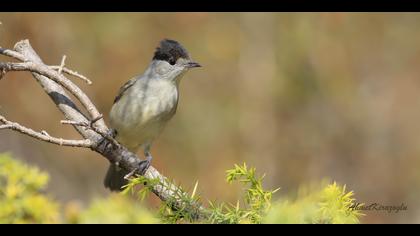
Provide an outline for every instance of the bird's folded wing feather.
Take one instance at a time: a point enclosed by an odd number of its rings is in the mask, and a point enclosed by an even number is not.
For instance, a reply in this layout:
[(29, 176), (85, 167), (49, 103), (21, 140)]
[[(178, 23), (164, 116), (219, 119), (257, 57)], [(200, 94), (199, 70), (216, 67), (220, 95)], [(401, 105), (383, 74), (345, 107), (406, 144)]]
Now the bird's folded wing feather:
[(116, 96), (114, 100), (114, 104), (119, 101), (122, 96), (127, 89), (129, 88), (133, 85), (134, 85), (137, 79), (137, 77), (135, 77), (131, 79), (124, 84), (120, 89), (117, 96)]

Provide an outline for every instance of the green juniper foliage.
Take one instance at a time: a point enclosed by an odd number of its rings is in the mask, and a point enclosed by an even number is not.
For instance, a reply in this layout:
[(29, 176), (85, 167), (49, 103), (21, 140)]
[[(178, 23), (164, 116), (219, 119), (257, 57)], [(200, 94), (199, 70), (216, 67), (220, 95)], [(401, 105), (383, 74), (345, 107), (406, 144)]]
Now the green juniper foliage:
[(270, 207), (271, 203), (272, 195), (279, 190), (267, 191), (262, 188), (262, 181), (264, 177), (256, 177), (255, 172), (256, 172), (255, 168), (247, 168), (245, 163), (241, 166), (235, 165), (233, 169), (227, 170), (227, 174), (226, 179), (228, 183), (232, 183), (235, 181), (245, 184), (244, 197), (245, 206), (241, 208), (239, 200), (235, 205), (222, 203), (218, 204), (211, 202), (209, 207), (213, 211), (209, 219), (211, 223), (261, 223), (263, 217)]
[[(177, 193), (173, 200), (162, 203), (160, 210), (160, 215), (163, 222), (172, 223), (192, 222), (199, 223), (226, 223), (230, 224), (245, 223), (359, 223), (359, 219), (362, 215), (359, 211), (353, 210), (350, 207), (355, 201), (353, 192), (346, 192), (345, 186), (341, 187), (335, 182), (322, 187), (318, 187), (313, 189), (306, 194), (294, 200), (281, 199), (273, 202), (271, 196), (280, 189), (270, 190), (265, 190), (262, 186), (263, 177), (257, 177), (255, 168), (248, 168), (244, 162), (243, 166), (235, 165), (233, 169), (227, 170), (227, 174), (226, 179), (228, 183), (232, 183), (236, 181), (244, 185), (243, 204), (238, 200), (236, 204), (226, 203), (218, 203), (210, 201), (207, 211), (208, 219), (197, 221), (185, 208), (176, 210), (172, 207), (172, 203), (180, 199), (185, 202), (187, 207), (199, 203), (200, 197), (196, 194), (197, 182), (191, 196), (181, 193)], [(139, 190), (137, 194), (143, 198), (152, 190), (153, 184), (162, 184), (155, 180), (148, 180), (143, 177), (139, 177), (131, 180), (127, 187), (126, 192), (133, 191), (134, 186), (140, 183), (146, 183), (146, 187)]]
[[(195, 185), (191, 195), (186, 194), (189, 191), (184, 191), (182, 187), (175, 184), (173, 180), (169, 180), (165, 183), (160, 182), (159, 179), (148, 179), (142, 176), (138, 176), (138, 177), (131, 179), (128, 184), (123, 188), (125, 188), (122, 194), (136, 194), (139, 200), (144, 200), (153, 190), (156, 185), (163, 185), (163, 187), (170, 188), (170, 186), (165, 186), (165, 184), (177, 186), (177, 188), (174, 188), (173, 197), (163, 202), (159, 210), (159, 214), (162, 222), (167, 223), (175, 223), (183, 221), (188, 222), (193, 222), (197, 217), (191, 209), (195, 209), (196, 206), (199, 206), (200, 196), (196, 194), (196, 192), (198, 185), (197, 181)], [(178, 209), (174, 206), (179, 202), (183, 202), (182, 207)], [(135, 187), (139, 185), (141, 185), (140, 190)]]
[[(341, 186), (336, 183), (316, 185), (316, 187), (302, 188), (297, 197), (293, 199), (283, 197), (278, 200), (272, 201), (273, 194), (279, 190), (264, 190), (263, 185), (264, 176), (257, 176), (255, 168), (249, 168), (245, 165), (235, 165), (233, 169), (227, 170), (226, 181), (230, 184), (237, 181), (243, 185), (243, 197), (234, 204), (221, 202), (219, 203), (210, 201), (205, 209), (205, 217), (198, 218), (196, 213), (192, 210), (202, 205), (200, 196), (197, 192), (198, 184), (197, 181), (191, 191), (185, 191), (178, 187), (181, 190), (173, 193), (173, 198), (163, 202), (158, 212), (154, 213), (141, 203), (157, 185), (168, 184), (172, 185), (174, 181), (162, 183), (157, 179), (147, 179), (141, 176), (131, 179), (122, 194), (111, 194), (108, 198), (96, 199), (83, 211), (69, 203), (64, 208), (64, 213), (60, 214), (60, 205), (42, 192), (48, 181), (48, 174), (40, 171), (34, 167), (30, 167), (18, 160), (11, 158), (9, 154), (0, 154), (0, 223), (226, 223), (230, 224), (243, 223), (359, 223), (359, 219), (362, 215), (360, 212), (351, 208), (355, 201), (353, 191), (347, 192), (345, 186)], [(127, 197), (127, 194), (135, 195), (138, 200)], [(184, 203), (180, 209), (179, 205), (180, 200)]]

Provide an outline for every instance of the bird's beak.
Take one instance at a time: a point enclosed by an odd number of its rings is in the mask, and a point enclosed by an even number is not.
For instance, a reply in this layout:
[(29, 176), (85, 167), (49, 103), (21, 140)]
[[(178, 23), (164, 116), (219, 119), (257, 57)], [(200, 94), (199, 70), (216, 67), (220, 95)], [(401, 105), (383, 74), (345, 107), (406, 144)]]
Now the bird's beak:
[(186, 64), (187, 69), (188, 68), (202, 67), (201, 66), (199, 63), (195, 62), (191, 62), (193, 61), (189, 62)]

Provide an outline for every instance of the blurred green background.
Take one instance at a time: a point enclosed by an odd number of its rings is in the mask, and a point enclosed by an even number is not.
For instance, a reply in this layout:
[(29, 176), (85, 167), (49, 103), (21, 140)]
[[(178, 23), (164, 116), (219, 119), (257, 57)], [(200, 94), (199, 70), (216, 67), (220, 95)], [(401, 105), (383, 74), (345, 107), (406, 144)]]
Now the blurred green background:
[[(188, 188), (198, 180), (200, 192), (205, 199), (229, 201), (237, 201), (240, 190), (239, 186), (229, 186), (224, 182), (225, 171), (237, 163), (245, 162), (261, 173), (266, 173), (266, 188), (282, 188), (274, 197), (280, 198), (294, 193), (302, 185), (328, 178), (347, 185), (359, 202), (389, 205), (407, 204), (409, 210), (396, 213), (369, 211), (361, 220), (365, 223), (420, 223), (420, 159), (420, 31), (420, 14), (411, 13), (159, 13), (0, 13), (0, 46), (10, 48), (19, 40), (27, 38), (46, 64), (58, 65), (63, 54), (67, 55), (67, 66), (85, 75), (94, 82), (90, 86), (74, 79), (87, 93), (107, 118), (114, 98), (120, 86), (133, 76), (142, 73), (148, 64), (159, 41), (164, 38), (177, 39), (203, 67), (189, 72), (181, 82), (178, 112), (153, 147), (153, 165), (166, 175)], [(108, 162), (96, 153), (79, 148), (61, 147), (41, 142), (11, 131), (0, 131), (0, 152), (9, 151), (26, 162), (37, 165), (52, 176), (47, 192), (62, 202), (78, 202), (83, 205), (96, 197), (110, 194), (102, 185)], [(72, 127), (63, 126), (59, 122), (63, 117), (29, 73), (15, 73), (0, 81), (0, 113), (8, 118), (38, 130), (47, 130), (51, 135), (69, 138), (79, 137)], [(157, 199), (150, 199), (150, 205), (158, 205)]]

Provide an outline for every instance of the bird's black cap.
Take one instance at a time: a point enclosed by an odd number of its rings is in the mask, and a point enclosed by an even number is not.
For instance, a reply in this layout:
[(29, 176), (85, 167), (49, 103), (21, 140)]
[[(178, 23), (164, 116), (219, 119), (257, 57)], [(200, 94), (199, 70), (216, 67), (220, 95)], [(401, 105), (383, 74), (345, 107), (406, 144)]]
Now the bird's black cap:
[(178, 42), (174, 40), (166, 39), (165, 39), (160, 42), (160, 46), (158, 47), (157, 48), (154, 54), (153, 60), (162, 60), (166, 61), (172, 65), (174, 65), (179, 58), (190, 59), (190, 57), (186, 49)]

